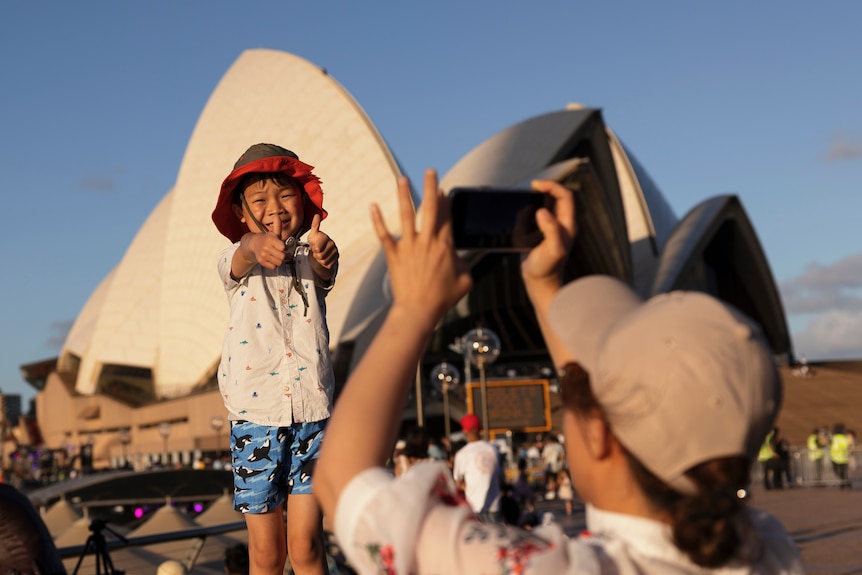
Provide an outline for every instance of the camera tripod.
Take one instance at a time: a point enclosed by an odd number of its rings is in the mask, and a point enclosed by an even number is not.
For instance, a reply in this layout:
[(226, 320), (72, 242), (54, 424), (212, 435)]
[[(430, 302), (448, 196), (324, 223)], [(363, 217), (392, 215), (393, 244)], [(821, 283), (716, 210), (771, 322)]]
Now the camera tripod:
[(124, 570), (119, 570), (115, 569), (111, 558), (106, 546), (106, 542), (103, 531), (107, 531), (122, 541), (127, 542), (125, 538), (108, 527), (105, 520), (99, 519), (93, 519), (90, 524), (89, 529), (92, 533), (87, 539), (83, 550), (73, 571), (73, 575), (77, 575), (78, 571), (85, 556), (92, 552), (95, 557), (95, 575), (124, 575)]

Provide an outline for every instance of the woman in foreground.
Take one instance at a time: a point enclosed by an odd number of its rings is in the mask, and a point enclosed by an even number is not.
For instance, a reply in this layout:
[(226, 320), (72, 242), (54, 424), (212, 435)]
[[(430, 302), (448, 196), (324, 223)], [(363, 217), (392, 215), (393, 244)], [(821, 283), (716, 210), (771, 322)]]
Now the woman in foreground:
[[(555, 196), (555, 213), (540, 209), (536, 217), (545, 239), (522, 261), (522, 274), (553, 362), (559, 367), (568, 462), (575, 488), (586, 504), (588, 533), (569, 540), (556, 524), (527, 531), (479, 523), (459, 500), (447, 467), (441, 463), (422, 463), (397, 481), (382, 467), (395, 441), (401, 413), (427, 340), (445, 312), (470, 290), (471, 280), (465, 263), (453, 252), (448, 204), (438, 188), (435, 172), (425, 173), (423, 208), (418, 232), (407, 180), (398, 183), (402, 237), (396, 241), (373, 206), (371, 216), (387, 260), (394, 301), (386, 320), (338, 399), (314, 477), (314, 489), (327, 516), (334, 517), (336, 537), (353, 567), (361, 574), (606, 573), (802, 573), (801, 561), (794, 544), (776, 518), (748, 508), (745, 501), (751, 463), (779, 408), (781, 391), (772, 356), (756, 325), (738, 312), (706, 294), (677, 292), (642, 302), (626, 285), (610, 277), (590, 276), (561, 287), (561, 270), (576, 233), (573, 198), (569, 190), (551, 181), (535, 181), (532, 188)], [(355, 429), (364, 429), (361, 442), (355, 440)]]

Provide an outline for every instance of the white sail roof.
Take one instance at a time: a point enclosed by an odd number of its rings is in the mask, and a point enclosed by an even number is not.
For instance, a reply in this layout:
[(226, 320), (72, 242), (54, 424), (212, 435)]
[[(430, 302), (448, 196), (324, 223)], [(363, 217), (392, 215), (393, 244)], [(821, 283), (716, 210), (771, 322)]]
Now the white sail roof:
[(253, 143), (272, 142), (294, 150), (321, 177), (328, 216), (320, 228), (336, 241), (341, 255), (337, 286), (326, 300), (332, 345), (338, 338), (357, 289), (379, 247), (368, 216), (368, 204), (377, 202), (388, 222), (398, 223), (394, 191), (399, 170), (391, 152), (361, 107), (326, 71), (290, 53), (260, 49), (245, 51), (223, 77), (204, 108), (188, 144), (174, 185), (143, 225), (122, 260), (87, 303), (75, 323), (61, 355), (61, 365), (72, 365), (71, 355), (81, 359), (75, 389), (84, 394), (95, 393), (102, 369), (108, 364), (151, 369), (157, 396), (176, 398), (210, 377), (219, 360), (227, 315), (227, 301), (216, 273), (216, 255), (228, 243), (213, 226), (211, 215), (221, 183), (241, 153)]

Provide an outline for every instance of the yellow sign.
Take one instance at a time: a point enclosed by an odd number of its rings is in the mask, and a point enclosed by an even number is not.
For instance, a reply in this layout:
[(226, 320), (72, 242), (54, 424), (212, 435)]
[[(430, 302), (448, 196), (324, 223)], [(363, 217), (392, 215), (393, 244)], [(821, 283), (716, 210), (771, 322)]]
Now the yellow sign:
[[(516, 432), (532, 432), (547, 431), (551, 429), (551, 417), (548, 379), (539, 380), (498, 380), (486, 382), (488, 409), (488, 426), (491, 436), (496, 432), (502, 432), (509, 430)], [(474, 381), (467, 385), (467, 406), (469, 411), (481, 416), (482, 411), (480, 383)]]

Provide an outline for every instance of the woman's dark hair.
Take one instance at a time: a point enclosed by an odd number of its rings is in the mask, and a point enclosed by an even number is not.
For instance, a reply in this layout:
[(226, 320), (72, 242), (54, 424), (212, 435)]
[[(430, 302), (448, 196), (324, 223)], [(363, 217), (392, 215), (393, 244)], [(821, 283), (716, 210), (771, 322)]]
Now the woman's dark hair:
[[(709, 568), (721, 566), (737, 555), (743, 542), (743, 533), (749, 526), (743, 497), (750, 482), (750, 464), (745, 457), (717, 458), (695, 466), (684, 473), (698, 489), (695, 495), (680, 493), (655, 476), (624, 448), (627, 461), (635, 479), (654, 508), (667, 513), (671, 521), (674, 544), (697, 565)], [(604, 411), (592, 392), (587, 373), (578, 364), (567, 364), (560, 376), (560, 384), (564, 405), (576, 413), (585, 414), (593, 410)]]
[(704, 567), (713, 568), (721, 566), (737, 555), (743, 540), (743, 532), (749, 527), (744, 500), (750, 478), (750, 465), (745, 457), (717, 458), (698, 465), (688, 470), (685, 474), (698, 488), (694, 495), (683, 494), (673, 489), (650, 472), (633, 456), (626, 451), (629, 466), (646, 497), (654, 507), (667, 513), (671, 519), (674, 544), (696, 564)]
[(405, 446), (403, 450), (403, 454), (410, 458), (423, 459), (428, 458), (428, 449), (430, 441), (427, 431), (422, 427), (411, 427), (408, 431), (405, 437)]

